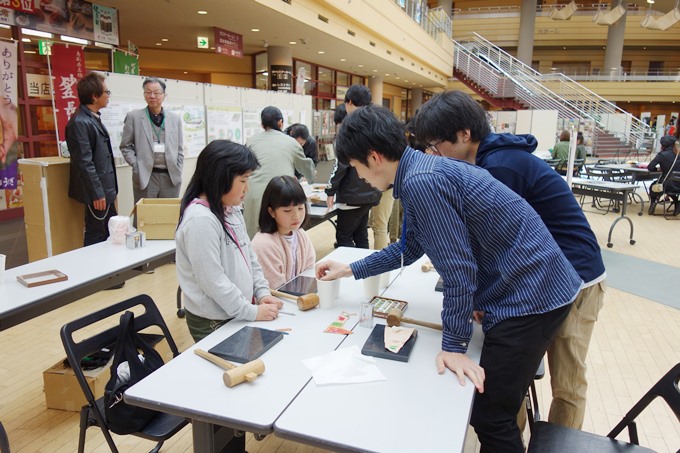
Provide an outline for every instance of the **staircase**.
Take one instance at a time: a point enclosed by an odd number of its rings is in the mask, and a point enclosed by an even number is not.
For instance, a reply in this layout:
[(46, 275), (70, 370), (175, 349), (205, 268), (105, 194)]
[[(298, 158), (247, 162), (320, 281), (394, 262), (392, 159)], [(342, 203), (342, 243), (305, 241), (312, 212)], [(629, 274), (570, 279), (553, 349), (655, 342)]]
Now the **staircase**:
[(500, 108), (551, 110), (557, 110), (559, 118), (590, 120), (594, 122), (596, 131), (593, 146), (593, 154), (599, 157), (622, 157), (648, 152), (652, 149), (653, 135), (649, 126), (595, 93), (562, 74), (540, 74), (479, 35), (475, 33), (466, 39), (454, 42), (454, 73), (459, 80), (476, 92), (491, 104)]

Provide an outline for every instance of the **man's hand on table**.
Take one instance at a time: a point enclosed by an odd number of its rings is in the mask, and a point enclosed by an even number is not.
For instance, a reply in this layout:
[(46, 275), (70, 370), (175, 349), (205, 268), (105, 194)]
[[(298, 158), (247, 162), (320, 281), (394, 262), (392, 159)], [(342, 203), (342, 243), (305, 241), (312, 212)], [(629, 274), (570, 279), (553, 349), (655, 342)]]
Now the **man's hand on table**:
[(315, 269), (316, 279), (328, 281), (351, 276), (354, 274), (353, 273), (349, 265), (330, 260), (328, 260), (317, 264)]
[(328, 195), (326, 201), (328, 211), (329, 210), (333, 208), (334, 204), (334, 195)]
[(458, 377), (460, 384), (464, 386), (466, 382), (465, 375), (472, 381), (479, 393), (484, 393), (484, 386), (485, 374), (484, 369), (469, 358), (466, 354), (460, 353), (441, 351), (436, 358), (436, 362), (438, 373), (443, 374), (446, 368), (454, 372)]

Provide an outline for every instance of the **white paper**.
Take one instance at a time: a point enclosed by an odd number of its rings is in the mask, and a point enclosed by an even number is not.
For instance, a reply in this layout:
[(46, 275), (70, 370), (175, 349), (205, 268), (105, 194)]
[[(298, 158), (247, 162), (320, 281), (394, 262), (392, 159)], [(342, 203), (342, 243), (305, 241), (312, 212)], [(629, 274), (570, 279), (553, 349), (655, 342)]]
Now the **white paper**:
[(361, 354), (357, 345), (352, 347), (340, 349), (329, 353), (303, 360), (303, 364), (309, 368), (312, 372), (313, 378), (317, 385), (363, 383), (386, 380), (385, 376), (381, 372), (377, 367), (375, 359)]

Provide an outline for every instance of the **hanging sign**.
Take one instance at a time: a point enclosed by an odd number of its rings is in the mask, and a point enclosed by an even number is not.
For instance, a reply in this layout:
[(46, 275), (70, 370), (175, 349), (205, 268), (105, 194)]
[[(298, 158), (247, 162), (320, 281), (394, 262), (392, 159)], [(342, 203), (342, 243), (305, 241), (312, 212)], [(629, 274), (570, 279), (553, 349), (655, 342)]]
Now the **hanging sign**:
[(72, 45), (53, 44), (51, 48), (52, 56), (51, 61), (54, 92), (54, 98), (57, 121), (57, 131), (59, 140), (65, 140), (65, 126), (70, 118), (76, 110), (78, 105), (77, 86), (76, 88), (77, 81), (85, 75), (84, 52), (81, 47)]

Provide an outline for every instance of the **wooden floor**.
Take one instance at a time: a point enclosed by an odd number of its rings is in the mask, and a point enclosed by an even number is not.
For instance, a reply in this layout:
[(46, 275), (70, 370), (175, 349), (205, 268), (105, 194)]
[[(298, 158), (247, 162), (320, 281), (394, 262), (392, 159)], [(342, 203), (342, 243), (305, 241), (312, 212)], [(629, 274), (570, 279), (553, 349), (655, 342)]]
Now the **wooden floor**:
[[(151, 295), (159, 306), (181, 351), (192, 343), (184, 322), (176, 317), (175, 299), (176, 279), (173, 265), (166, 265), (153, 274), (146, 274), (129, 281), (123, 289), (102, 292), (0, 333), (0, 418), (7, 430), (13, 452), (76, 452), (79, 430), (77, 413), (45, 409), (42, 371), (65, 357), (57, 331), (64, 322), (141, 292)], [(588, 404), (584, 429), (604, 435), (649, 387), (672, 366), (680, 361), (680, 311), (639, 297), (610, 288), (595, 331), (588, 360)], [(629, 246), (627, 224), (619, 223), (615, 232), (613, 251), (678, 267), (680, 250), (680, 222), (666, 220), (662, 217), (638, 216), (633, 214), (637, 244)], [(676, 452), (680, 446), (680, 425), (663, 403), (657, 402), (638, 424), (641, 443), (660, 452)], [(322, 452), (322, 450), (269, 436), (261, 442), (248, 435), (247, 448), (249, 452), (284, 453)], [(328, 222), (309, 231), (320, 258), (332, 250), (334, 231)], [(191, 428), (187, 427), (163, 446), (163, 452), (192, 452)], [(121, 452), (145, 452), (151, 449), (152, 443), (135, 437), (113, 435)], [(604, 215), (587, 213), (602, 247), (606, 249), (606, 236), (615, 214)], [(95, 427), (88, 430), (86, 452), (109, 452), (103, 437)], [(550, 401), (549, 376), (538, 383), (541, 410), (546, 413)], [(469, 430), (465, 452), (478, 452), (478, 446), (473, 432)], [(655, 282), (641, 281), (640, 285), (651, 285)], [(669, 298), (679, 298), (679, 294), (668, 294)], [(443, 433), (422, 433), (426, 435), (443, 435)]]

